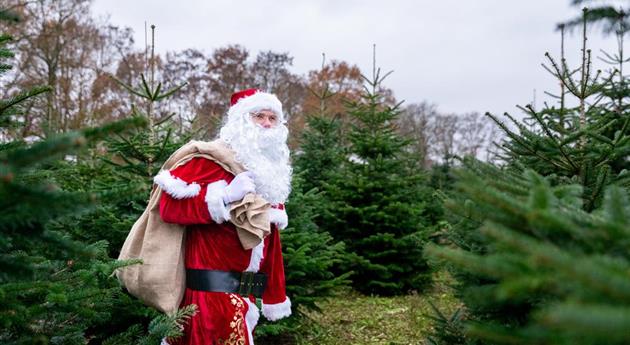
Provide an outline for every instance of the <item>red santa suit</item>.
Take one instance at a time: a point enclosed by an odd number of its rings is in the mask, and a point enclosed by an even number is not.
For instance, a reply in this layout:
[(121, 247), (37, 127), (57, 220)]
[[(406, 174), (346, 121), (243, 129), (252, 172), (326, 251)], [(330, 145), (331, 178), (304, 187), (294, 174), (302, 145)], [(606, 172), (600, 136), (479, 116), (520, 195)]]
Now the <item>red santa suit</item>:
[[(223, 191), (232, 180), (234, 176), (214, 162), (204, 158), (195, 158), (171, 171), (162, 171), (154, 179), (163, 191), (160, 201), (160, 215), (165, 222), (186, 225), (185, 265), (187, 269), (200, 269), (245, 272), (261, 272), (267, 274), (267, 283), (262, 298), (262, 313), (268, 319), (273, 321), (291, 315), (291, 303), (285, 292), (285, 278), (279, 230), (287, 226), (287, 218), (283, 204), (273, 205), (269, 212), (269, 218), (271, 222), (271, 233), (256, 248), (245, 250), (241, 245), (235, 227), (229, 220), (229, 213), (222, 199)], [(201, 291), (187, 288), (181, 306), (196, 304), (199, 311), (185, 325), (184, 336), (176, 341), (171, 341), (172, 345), (233, 344), (253, 345), (253, 330), (258, 321), (259, 312), (254, 295), (244, 297), (236, 293)]]

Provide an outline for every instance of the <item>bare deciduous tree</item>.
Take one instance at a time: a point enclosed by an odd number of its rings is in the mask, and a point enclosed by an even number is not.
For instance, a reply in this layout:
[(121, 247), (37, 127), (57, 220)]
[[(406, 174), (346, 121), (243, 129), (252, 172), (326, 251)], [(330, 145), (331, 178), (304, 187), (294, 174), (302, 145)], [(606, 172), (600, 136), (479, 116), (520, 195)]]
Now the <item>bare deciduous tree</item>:
[(428, 167), (437, 162), (450, 162), (454, 156), (472, 155), (480, 159), (490, 160), (493, 141), (499, 140), (499, 131), (493, 121), (475, 112), (463, 114), (444, 114), (439, 112), (436, 105), (426, 102), (408, 105), (404, 110), (398, 120), (399, 131), (412, 140), (411, 148), (423, 162), (423, 166)]

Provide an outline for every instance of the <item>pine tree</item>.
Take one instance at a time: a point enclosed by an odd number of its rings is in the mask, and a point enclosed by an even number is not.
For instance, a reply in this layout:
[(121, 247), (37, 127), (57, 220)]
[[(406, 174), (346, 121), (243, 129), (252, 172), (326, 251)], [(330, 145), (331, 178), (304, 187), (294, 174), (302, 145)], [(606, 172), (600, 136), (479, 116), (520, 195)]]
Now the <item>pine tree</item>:
[[(94, 194), (61, 190), (54, 179), (49, 179), (51, 166), (57, 161), (79, 152), (89, 143), (143, 124), (141, 119), (131, 118), (102, 127), (73, 132), (32, 143), (14, 140), (4, 136), (0, 149), (0, 243), (1, 250), (0, 264), (2, 268), (0, 276), (0, 325), (0, 341), (4, 344), (45, 344), (49, 343), (82, 344), (86, 342), (86, 329), (109, 316), (111, 304), (121, 289), (112, 285), (110, 275), (117, 268), (127, 264), (114, 262), (107, 255), (107, 243), (103, 241), (87, 243), (78, 241), (54, 226), (64, 218), (83, 213), (94, 208), (97, 201)], [(21, 92), (5, 100), (0, 100), (0, 133), (5, 136), (9, 127), (21, 125), (15, 118), (26, 110), (20, 107), (24, 102), (50, 90), (46, 85)], [(13, 55), (6, 46), (11, 38), (7, 36), (0, 36), (0, 75), (12, 67), (4, 61)], [(6, 11), (0, 10), (1, 18), (17, 19)]]
[[(508, 116), (519, 131), (514, 131), (490, 114), (509, 137), (503, 145), (507, 165), (501, 168), (465, 159), (463, 168), (458, 170), (457, 194), (446, 201), (446, 207), (453, 214), (452, 229), (447, 235), (450, 246), (427, 246), (427, 253), (450, 269), (457, 282), (458, 295), (465, 304), (465, 331), (468, 344), (623, 344), (629, 341), (628, 297), (619, 293), (630, 281), (627, 274), (630, 263), (627, 246), (630, 235), (627, 219), (627, 198), (629, 187), (627, 158), (630, 147), (627, 77), (623, 76), (623, 30), (619, 32), (620, 51), (615, 55), (607, 55), (609, 62), (618, 62), (618, 69), (601, 78), (603, 71), (592, 72), (591, 53), (586, 47), (586, 13), (583, 21), (583, 44), (581, 65), (576, 69), (571, 69), (562, 55), (559, 63), (547, 53), (550, 65), (545, 67), (562, 82), (557, 106), (547, 107), (539, 111), (530, 106), (523, 107), (527, 115), (525, 123)], [(438, 338), (433, 343), (447, 344)]]
[[(559, 106), (546, 106), (542, 111), (537, 111), (530, 105), (521, 108), (526, 114), (526, 121), (534, 124), (533, 130), (506, 114), (512, 123), (520, 130), (516, 133), (494, 115), (488, 114), (506, 133), (510, 139), (504, 143), (506, 158), (512, 164), (530, 168), (546, 176), (553, 175), (554, 183), (562, 184), (578, 182), (583, 186), (583, 207), (587, 210), (593, 209), (601, 200), (604, 185), (612, 184), (626, 184), (630, 181), (624, 171), (630, 166), (625, 158), (629, 153), (627, 144), (630, 119), (627, 115), (628, 107), (626, 99), (628, 90), (627, 77), (622, 75), (624, 59), (623, 54), (623, 30), (619, 31), (619, 53), (614, 56), (606, 54), (609, 62), (618, 64), (618, 69), (612, 71), (602, 78), (602, 70), (593, 71), (591, 52), (587, 47), (586, 28), (587, 9), (583, 15), (581, 63), (576, 69), (569, 67), (563, 54), (559, 63), (547, 53), (549, 65), (542, 65), (562, 83), (559, 95), (551, 95), (559, 99)], [(572, 96), (577, 106), (569, 107), (568, 96)]]
[(482, 251), (459, 246), (453, 247), (427, 246), (428, 254), (450, 266), (456, 274), (458, 285), (469, 319), (465, 330), (471, 344), (626, 344), (630, 340), (628, 311), (630, 307), (630, 299), (627, 295), (630, 279), (627, 273), (630, 269), (630, 230), (628, 200), (628, 189), (616, 186), (607, 187), (601, 206), (590, 213), (582, 209), (582, 187), (576, 184), (552, 186), (549, 180), (531, 170), (508, 173), (490, 165), (469, 161), (459, 176), (458, 188), (467, 198), (467, 207), (463, 208), (461, 203), (448, 204), (450, 210), (459, 209), (460, 216), (482, 224), (476, 232), (484, 246)]
[[(124, 264), (115, 261), (126, 237), (133, 224), (145, 208), (155, 174), (164, 161), (188, 137), (174, 138), (172, 125), (168, 122), (172, 114), (159, 118), (155, 115), (160, 103), (185, 85), (180, 85), (164, 92), (161, 83), (154, 83), (153, 68), (147, 78), (142, 74), (138, 87), (120, 83), (141, 102), (139, 107), (134, 105), (130, 118), (141, 119), (144, 126), (129, 128), (126, 132), (104, 138), (89, 149), (80, 159), (55, 163), (48, 174), (50, 178), (54, 178), (64, 189), (95, 195), (99, 202), (86, 213), (68, 217), (50, 226), (85, 243), (108, 241), (109, 245), (104, 252), (106, 259), (119, 266)], [(116, 279), (110, 276), (108, 280), (100, 282), (101, 286), (115, 292), (116, 296), (110, 300), (106, 313), (98, 320), (91, 322), (90, 327), (85, 330), (85, 338), (95, 343), (120, 344), (155, 344), (165, 337), (176, 337), (182, 334), (178, 325), (187, 320), (196, 310), (194, 306), (188, 307), (171, 316), (162, 315), (124, 292)]]
[(307, 126), (300, 139), (300, 145), (299, 152), (296, 156), (294, 166), (296, 171), (300, 172), (303, 179), (302, 187), (305, 192), (316, 187), (320, 192), (325, 189), (325, 184), (329, 183), (334, 172), (331, 168), (341, 165), (344, 160), (344, 151), (345, 147), (341, 130), (342, 126), (340, 119), (337, 117), (330, 118), (321, 113), (308, 116), (306, 122)]
[(613, 34), (617, 32), (620, 25), (626, 30), (629, 28), (628, 15), (630, 8), (623, 8), (623, 6), (599, 0), (571, 0), (571, 6), (581, 7), (585, 6), (590, 7), (587, 16), (579, 16), (558, 25), (558, 29), (569, 28), (580, 28), (582, 25), (585, 18), (588, 23), (600, 25), (604, 33), (609, 34)]
[[(76, 231), (75, 236), (88, 239), (95, 238), (107, 238), (112, 244), (109, 254), (112, 258), (118, 257), (119, 251), (133, 224), (146, 208), (154, 177), (166, 159), (178, 148), (190, 139), (196, 133), (191, 133), (178, 137), (174, 136), (174, 125), (171, 120), (175, 114), (164, 114), (159, 111), (161, 104), (187, 84), (180, 84), (168, 89), (164, 88), (162, 83), (155, 80), (155, 55), (152, 47), (151, 54), (148, 59), (147, 76), (143, 73), (137, 85), (129, 85), (111, 77), (130, 93), (137, 103), (132, 105), (131, 116), (146, 119), (147, 127), (138, 129), (127, 134), (109, 138), (102, 145), (100, 150), (103, 155), (94, 162), (87, 162), (76, 175), (76, 180), (69, 176), (67, 182), (75, 188), (85, 188), (100, 195), (104, 202), (93, 212), (87, 216), (75, 219), (75, 224), (65, 224)], [(156, 311), (143, 305), (136, 299), (126, 294), (117, 299), (112, 307), (119, 315), (93, 329), (94, 337), (112, 344), (138, 343), (139, 344), (159, 342), (161, 338), (182, 335), (176, 324), (183, 322), (195, 312), (194, 306), (180, 310), (180, 314), (175, 317), (161, 315)], [(155, 26), (152, 25), (152, 41), (153, 43)], [(92, 229), (87, 233), (81, 229)], [(119, 333), (114, 337), (110, 336)]]
[(324, 190), (327, 194), (332, 208), (330, 219), (324, 219), (327, 229), (336, 239), (345, 241), (348, 251), (355, 255), (346, 268), (354, 271), (353, 286), (361, 292), (383, 294), (398, 294), (425, 287), (430, 277), (427, 265), (421, 254), (421, 246), (427, 240), (429, 229), (424, 207), (430, 191), (425, 187), (425, 177), (418, 162), (405, 151), (409, 141), (399, 136), (394, 126), (396, 117), (400, 114), (399, 104), (392, 106), (384, 104), (383, 97), (379, 92), (381, 82), (387, 75), (381, 78), (379, 70), (371, 81), (366, 78), (367, 84), (361, 101), (348, 104), (347, 110), (352, 120), (348, 136), (349, 145), (346, 158), (340, 166), (330, 166), (334, 176)]

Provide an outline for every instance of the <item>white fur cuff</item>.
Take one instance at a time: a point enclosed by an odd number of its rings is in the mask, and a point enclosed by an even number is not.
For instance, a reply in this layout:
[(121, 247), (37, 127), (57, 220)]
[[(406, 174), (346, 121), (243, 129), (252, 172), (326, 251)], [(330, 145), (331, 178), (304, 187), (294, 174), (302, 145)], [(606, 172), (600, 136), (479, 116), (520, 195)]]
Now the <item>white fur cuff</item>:
[(226, 180), (220, 180), (210, 184), (208, 184), (205, 199), (209, 212), (213, 220), (217, 223), (222, 223), (230, 219), (229, 211), (227, 207), (224, 203), (223, 198), (227, 184)]
[(161, 189), (167, 193), (172, 197), (176, 199), (181, 199), (194, 197), (198, 195), (201, 189), (200, 185), (194, 182), (189, 184), (179, 178), (174, 176), (167, 170), (163, 170), (154, 177), (154, 181)]
[(254, 345), (253, 336), (253, 331), (257, 325), (260, 317), (260, 312), (258, 308), (255, 303), (251, 302), (248, 297), (241, 297), (248, 305), (248, 310), (245, 317), (246, 324), (249, 341), (249, 344)]
[(287, 210), (283, 210), (274, 208), (270, 208), (267, 212), (268, 212), (269, 220), (271, 223), (275, 223), (277, 225), (278, 229), (284, 229), (287, 227), (288, 223), (288, 217), (286, 211)]
[(286, 297), (285, 301), (281, 303), (273, 304), (265, 304), (263, 301), (262, 308), (262, 314), (270, 321), (275, 321), (288, 316), (291, 315), (291, 303), (290, 298)]

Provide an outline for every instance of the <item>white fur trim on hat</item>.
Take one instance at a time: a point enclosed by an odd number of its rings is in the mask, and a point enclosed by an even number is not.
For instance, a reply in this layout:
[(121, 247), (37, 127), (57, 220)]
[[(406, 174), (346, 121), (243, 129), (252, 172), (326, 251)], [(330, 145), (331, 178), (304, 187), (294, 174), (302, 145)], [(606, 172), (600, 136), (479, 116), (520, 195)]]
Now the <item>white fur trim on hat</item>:
[(171, 196), (176, 199), (181, 199), (194, 197), (198, 195), (201, 189), (200, 185), (194, 182), (190, 184), (184, 181), (179, 178), (174, 176), (167, 170), (163, 170), (154, 177), (154, 181), (160, 188)]
[(275, 321), (280, 319), (291, 315), (291, 302), (289, 298), (290, 297), (286, 297), (285, 301), (280, 303), (274, 304), (265, 304), (263, 301), (262, 308), (262, 314), (270, 321)]
[(269, 208), (267, 212), (268, 212), (269, 221), (276, 224), (279, 230), (280, 229), (284, 229), (287, 227), (288, 223), (288, 217), (286, 212), (287, 211), (283, 209)]
[(286, 121), (283, 114), (282, 105), (278, 98), (274, 95), (269, 93), (258, 91), (252, 95), (239, 99), (236, 104), (230, 107), (228, 111), (228, 117), (238, 116), (266, 109), (271, 110), (276, 113), (281, 123), (285, 123)]
[(207, 205), (210, 214), (213, 220), (217, 223), (222, 223), (230, 219), (230, 215), (229, 211), (227, 207), (224, 203), (223, 198), (227, 184), (226, 180), (220, 180), (215, 182), (208, 184), (205, 197), (205, 201)]

